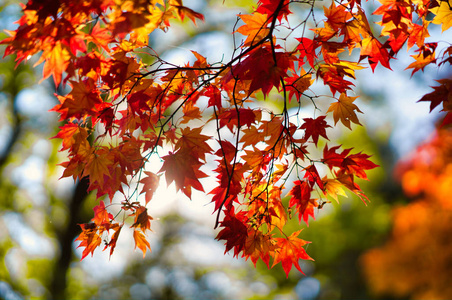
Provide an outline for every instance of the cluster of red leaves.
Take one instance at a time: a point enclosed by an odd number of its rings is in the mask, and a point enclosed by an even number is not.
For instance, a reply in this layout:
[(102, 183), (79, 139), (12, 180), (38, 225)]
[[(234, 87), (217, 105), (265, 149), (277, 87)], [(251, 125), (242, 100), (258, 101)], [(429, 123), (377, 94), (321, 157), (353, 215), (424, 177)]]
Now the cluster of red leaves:
[[(362, 113), (354, 102), (357, 97), (350, 96), (356, 71), (365, 68), (361, 61), (367, 59), (373, 71), (379, 63), (388, 69), (390, 61), (406, 42), (409, 47), (418, 46), (417, 62), (409, 66), (415, 72), (436, 61), (435, 56), (436, 43), (424, 44), (430, 22), (426, 18), (429, 6), (436, 15), (432, 23), (442, 24), (444, 30), (451, 26), (444, 2), (429, 1), (385, 1), (375, 13), (383, 15), (381, 23), (384, 35), (389, 37), (383, 45), (373, 34), (359, 0), (333, 2), (325, 8), (323, 25), (312, 29), (312, 37), (290, 35), (301, 26), (306, 26), (317, 11), (313, 1), (259, 0), (254, 13), (238, 17), (242, 24), (233, 34), (242, 34), (244, 39), (229, 62), (210, 64), (205, 57), (194, 51), (195, 63), (178, 66), (166, 62), (148, 46), (148, 36), (155, 28), (167, 29), (172, 18), (203, 20), (203, 15), (184, 6), (180, 0), (149, 0), (42, 1), (30, 0), (23, 8), (24, 14), (18, 22), (19, 26), (3, 43), (7, 45), (5, 55), (16, 54), (18, 63), (41, 51), (39, 63), (44, 62), (43, 79), (52, 75), (56, 85), (65, 84), (72, 88), (67, 95), (56, 95), (60, 103), (53, 108), (65, 123), (55, 137), (62, 139), (62, 151), (67, 151), (69, 160), (61, 164), (65, 169), (62, 177), (89, 178), (90, 190), (97, 190), (97, 198), (107, 194), (111, 202), (115, 195), (123, 198), (120, 212), (135, 219), (133, 224), (135, 243), (145, 254), (149, 245), (144, 235), (150, 228), (150, 217), (138, 198), (142, 193), (146, 205), (150, 202), (158, 185), (159, 177), (164, 174), (168, 185), (174, 182), (176, 189), (191, 198), (193, 189), (205, 192), (201, 179), (209, 175), (200, 169), (209, 169), (207, 156), (213, 157), (216, 166), (210, 170), (217, 179), (217, 185), (209, 191), (217, 218), (215, 226), (221, 228), (216, 239), (226, 240), (226, 251), (234, 249), (234, 255), (249, 258), (255, 263), (261, 258), (269, 267), (281, 262), (287, 276), (293, 265), (300, 271), (299, 259), (311, 259), (302, 248), (307, 242), (299, 238), (300, 231), (287, 233), (286, 225), (293, 211), (308, 224), (309, 216), (314, 217), (314, 208), (321, 208), (315, 194), (319, 197), (345, 195), (344, 188), (356, 194), (365, 202), (367, 198), (355, 182), (356, 178), (367, 179), (366, 171), (377, 167), (369, 159), (369, 155), (324, 145), (322, 158), (308, 152), (308, 146), (318, 147), (320, 139), (328, 140), (327, 114), (331, 113), (335, 126), (339, 121), (351, 130), (351, 122), (360, 125), (356, 112)], [(119, 223), (102, 204), (96, 207), (93, 223), (81, 225), (83, 231), (79, 237), (84, 257), (99, 246), (103, 237), (112, 254), (126, 216)], [(297, 113), (290, 115), (289, 104), (301, 107), (304, 100), (309, 99), (317, 110), (318, 98), (311, 90), (314, 80), (321, 80), (330, 88), (333, 100), (325, 114), (300, 120)], [(432, 108), (442, 103), (445, 109), (449, 109), (450, 81), (444, 80), (433, 92), (420, 100), (432, 102)], [(259, 105), (260, 93), (265, 98), (275, 97), (273, 92), (283, 95), (283, 108), (279, 113)], [(288, 17), (296, 6), (304, 6), (313, 12), (296, 26), (291, 26)], [(148, 171), (146, 163), (153, 154), (162, 159), (160, 170)], [(347, 49), (360, 51), (359, 61), (346, 61), (341, 54)], [(449, 47), (445, 52), (440, 64), (451, 63)], [(287, 195), (290, 199), (287, 204), (283, 195), (288, 180), (293, 181)], [(290, 34), (282, 37), (278, 35), (279, 27), (289, 28)], [(216, 136), (204, 134), (207, 127), (216, 127)], [(152, 64), (146, 65), (141, 58), (147, 53)], [(288, 50), (290, 38), (295, 46)], [(419, 22), (411, 20), (415, 14)], [(113, 233), (107, 242), (110, 229)]]

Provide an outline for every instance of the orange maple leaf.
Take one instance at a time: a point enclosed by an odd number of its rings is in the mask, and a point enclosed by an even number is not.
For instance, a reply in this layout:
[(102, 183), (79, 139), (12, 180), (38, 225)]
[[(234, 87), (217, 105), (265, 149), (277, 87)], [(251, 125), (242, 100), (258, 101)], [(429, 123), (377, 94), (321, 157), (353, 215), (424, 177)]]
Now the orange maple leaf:
[(100, 201), (99, 205), (94, 207), (94, 218), (91, 220), (98, 226), (100, 226), (106, 224), (110, 224), (110, 220), (114, 219), (113, 218), (113, 215), (109, 213), (108, 212), (103, 201)]
[(406, 69), (406, 70), (412, 68), (413, 70), (411, 76), (413, 76), (416, 72), (420, 70), (424, 71), (424, 68), (428, 65), (434, 63), (436, 63), (435, 52), (436, 46), (437, 48), (437, 43), (427, 43), (423, 45), (415, 52), (420, 52), (416, 55), (411, 55), (415, 60), (415, 62), (411, 63)]
[(135, 216), (134, 224), (131, 227), (139, 228), (143, 233), (147, 230), (151, 230), (151, 223), (150, 221), (154, 219), (152, 217), (148, 215), (146, 207), (140, 205), (131, 216)]
[(93, 153), (89, 156), (87, 164), (84, 171), (83, 176), (90, 175), (90, 182), (92, 183), (96, 182), (102, 187), (104, 183), (104, 176), (111, 177), (108, 167), (112, 165), (113, 161), (109, 158), (108, 151), (104, 149), (101, 149)]
[(143, 253), (143, 258), (145, 257), (147, 249), (145, 248), (149, 248), (150, 252), (151, 250), (150, 245), (148, 241), (146, 239), (145, 235), (137, 230), (134, 230), (133, 235), (134, 240), (135, 244), (135, 248), (138, 247)]
[(56, 86), (58, 87), (62, 79), (62, 73), (66, 70), (69, 65), (70, 60), (72, 56), (68, 47), (60, 42), (55, 42), (50, 51), (45, 51), (40, 59), (37, 63), (38, 64), (45, 60), (43, 71), (43, 76), (42, 81), (52, 75)]
[(356, 124), (361, 125), (359, 121), (355, 111), (362, 113), (357, 106), (353, 102), (359, 97), (349, 97), (344, 93), (342, 93), (339, 98), (338, 101), (331, 104), (327, 112), (333, 112), (333, 116), (335, 124), (340, 120), (345, 126), (351, 130), (350, 121)]
[(183, 149), (183, 151), (187, 151), (191, 152), (194, 156), (198, 157), (205, 162), (205, 155), (213, 151), (211, 147), (206, 142), (211, 139), (211, 137), (201, 134), (203, 127), (195, 128), (185, 127), (187, 128), (182, 129), (181, 136), (178, 140), (175, 146), (175, 150)]
[(304, 274), (299, 265), (299, 259), (309, 260), (313, 260), (306, 252), (303, 246), (311, 242), (309, 242), (298, 238), (298, 236), (302, 230), (300, 230), (295, 232), (286, 238), (276, 238), (277, 243), (274, 256), (273, 267), (280, 262), (281, 263), (287, 278), (293, 264), (297, 269), (297, 270)]
[(344, 196), (346, 197), (347, 196), (345, 192), (342, 187), (344, 185), (337, 180), (335, 179), (329, 179), (325, 177), (323, 178), (324, 186), (324, 195), (328, 195), (330, 196), (338, 202), (338, 195)]
[[(84, 141), (86, 141), (88, 137), (88, 132), (86, 128), (74, 123), (68, 123), (58, 128), (61, 128), (57, 135), (52, 138), (58, 138), (62, 139), (62, 147), (59, 151), (70, 149), (79, 145)], [(78, 151), (73, 151), (76, 152)]]
[(248, 235), (245, 242), (245, 247), (243, 252), (243, 256), (247, 259), (250, 257), (255, 266), (260, 257), (269, 268), (270, 254), (275, 248), (274, 240), (270, 234), (263, 234), (261, 231), (250, 228), (248, 231)]
[(117, 224), (112, 224), (109, 229), (112, 229), (114, 232), (111, 237), (110, 240), (105, 246), (103, 250), (108, 249), (106, 248), (110, 247), (110, 256), (112, 255), (116, 246), (117, 241), (122, 228), (122, 225), (120, 225), (116, 223)]
[(94, 223), (90, 223), (86, 224), (79, 224), (82, 230), (82, 231), (75, 241), (81, 241), (81, 242), (77, 248), (82, 247), (86, 247), (83, 251), (81, 260), (83, 260), (90, 252), (92, 256), (96, 248), (101, 244), (102, 240), (98, 233), (97, 234), (98, 229), (97, 225)]
[(259, 42), (269, 34), (270, 30), (267, 26), (268, 26), (268, 18), (266, 14), (256, 13), (250, 15), (240, 15), (240, 17), (245, 24), (238, 28), (237, 31), (247, 37), (244, 43), (244, 46), (251, 46)]
[(352, 18), (352, 14), (348, 11), (347, 11), (345, 6), (343, 5), (336, 6), (334, 2), (332, 2), (329, 8), (323, 7), (325, 17), (327, 17), (327, 21), (326, 22), (330, 25), (333, 30), (337, 31), (341, 29), (345, 26), (346, 22)]

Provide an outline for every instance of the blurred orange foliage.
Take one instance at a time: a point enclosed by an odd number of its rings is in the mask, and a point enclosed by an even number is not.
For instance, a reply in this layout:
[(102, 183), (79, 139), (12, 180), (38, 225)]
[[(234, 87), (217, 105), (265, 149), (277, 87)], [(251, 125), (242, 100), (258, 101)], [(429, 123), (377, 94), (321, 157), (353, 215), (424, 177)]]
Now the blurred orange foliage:
[(406, 195), (414, 200), (407, 205), (393, 208), (393, 229), (390, 237), (382, 247), (369, 250), (362, 258), (363, 270), (371, 290), (378, 296), (409, 297), (413, 299), (452, 299), (452, 286), (451, 282), (452, 274), (452, 129), (438, 129), (431, 141), (419, 147), (408, 161), (401, 163), (397, 170), (397, 175), (401, 181), (402, 187)]

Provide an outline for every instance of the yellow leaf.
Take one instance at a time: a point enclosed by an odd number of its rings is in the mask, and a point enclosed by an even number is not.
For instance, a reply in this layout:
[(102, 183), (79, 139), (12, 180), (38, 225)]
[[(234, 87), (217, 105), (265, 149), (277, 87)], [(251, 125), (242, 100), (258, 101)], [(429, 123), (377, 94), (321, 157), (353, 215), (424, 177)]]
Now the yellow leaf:
[(450, 0), (448, 1), (439, 1), (439, 6), (436, 7), (430, 10), (432, 13), (436, 15), (432, 22), (435, 24), (441, 24), (441, 27), (443, 32), (452, 27), (452, 11), (450, 8), (452, 5), (452, 1)]
[(346, 194), (342, 187), (344, 185), (337, 180), (335, 179), (327, 179), (325, 180), (324, 181), (324, 194), (330, 196), (338, 202), (338, 195), (347, 197), (346, 196)]

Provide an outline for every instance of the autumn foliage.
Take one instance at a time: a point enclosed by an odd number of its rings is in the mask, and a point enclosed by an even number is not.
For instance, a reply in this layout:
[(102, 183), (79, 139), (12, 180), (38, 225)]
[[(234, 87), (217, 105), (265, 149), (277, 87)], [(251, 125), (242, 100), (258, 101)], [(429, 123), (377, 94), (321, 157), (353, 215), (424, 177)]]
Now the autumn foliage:
[[(149, 45), (149, 35), (155, 30), (165, 30), (174, 22), (189, 20), (196, 25), (203, 21), (205, 16), (183, 5), (181, 0), (108, 0), (76, 1), (30, 0), (23, 8), (23, 15), (18, 22), (19, 27), (1, 42), (7, 45), (5, 55), (15, 54), (19, 63), (36, 54), (40, 55), (37, 64), (44, 63), (43, 78), (52, 77), (56, 86), (63, 85), (71, 90), (66, 94), (55, 94), (60, 102), (53, 109), (64, 123), (55, 137), (62, 140), (61, 151), (66, 151), (68, 160), (60, 164), (64, 167), (63, 177), (89, 178), (89, 190), (96, 191), (97, 199), (106, 196), (112, 204), (105, 206), (103, 200), (95, 207), (93, 222), (81, 225), (82, 232), (77, 239), (84, 249), (82, 259), (102, 245), (113, 253), (122, 228), (127, 224), (132, 228), (136, 246), (145, 254), (150, 245), (146, 238), (151, 226), (152, 198), (162, 176), (190, 199), (194, 189), (211, 195), (213, 212), (217, 215), (215, 227), (220, 227), (217, 238), (225, 241), (226, 250), (256, 262), (260, 259), (271, 267), (281, 262), (287, 276), (293, 265), (300, 271), (299, 259), (311, 259), (302, 247), (309, 242), (300, 239), (301, 231), (287, 232), (286, 223), (295, 215), (307, 224), (327, 197), (335, 199), (349, 190), (366, 203), (367, 198), (355, 180), (367, 178), (366, 172), (376, 167), (368, 154), (330, 144), (328, 130), (339, 123), (350, 129), (353, 124), (360, 125), (353, 82), (358, 71), (369, 66), (374, 70), (380, 65), (387, 68), (403, 46), (415, 49), (414, 62), (406, 67), (414, 73), (430, 65), (451, 65), (452, 46), (448, 45), (437, 54), (438, 42), (425, 42), (430, 26), (441, 25), (443, 31), (451, 27), (452, 11), (448, 1), (425, 0), (385, 1), (372, 13), (381, 16), (379, 35), (360, 0), (333, 1), (320, 9), (314, 1), (264, 0), (255, 3), (252, 14), (239, 14), (232, 35), (242, 38), (229, 60), (214, 62), (192, 50), (193, 62), (178, 66), (164, 60)], [(442, 104), (445, 111), (450, 110), (451, 80), (442, 78), (432, 92), (420, 100), (431, 102), (432, 109)], [(201, 179), (208, 176), (215, 176), (218, 182), (213, 188), (204, 186)], [(114, 199), (120, 199), (121, 212), (113, 216), (110, 211)], [(311, 105), (312, 117), (300, 118), (300, 109)], [(161, 166), (147, 164), (152, 156), (160, 157)], [(271, 101), (280, 103), (281, 110), (271, 110), (267, 104)], [(452, 122), (450, 111), (445, 123)], [(300, 10), (308, 13), (298, 17)]]
[(398, 298), (427, 299), (447, 299), (452, 297), (452, 288), (450, 284), (452, 273), (450, 266), (452, 262), (451, 254), (452, 244), (451, 234), (452, 226), (452, 202), (450, 196), (452, 192), (452, 130), (440, 129), (429, 142), (422, 145), (413, 153), (409, 160), (402, 162), (398, 167), (398, 175), (405, 193), (412, 201), (406, 205), (401, 205), (393, 209), (393, 229), (387, 242), (381, 247), (370, 250), (362, 258), (365, 273), (371, 290), (379, 296), (390, 296)]

